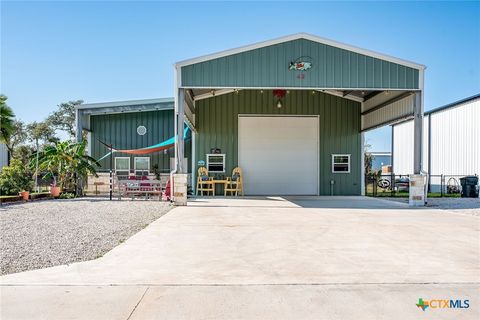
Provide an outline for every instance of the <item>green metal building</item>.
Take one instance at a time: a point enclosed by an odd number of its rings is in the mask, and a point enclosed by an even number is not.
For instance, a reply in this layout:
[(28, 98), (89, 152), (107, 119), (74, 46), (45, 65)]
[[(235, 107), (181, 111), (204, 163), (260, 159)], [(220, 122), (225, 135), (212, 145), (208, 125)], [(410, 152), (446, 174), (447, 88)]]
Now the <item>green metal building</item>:
[[(129, 148), (146, 146), (173, 135), (177, 137), (173, 153), (154, 155), (151, 160), (165, 168), (171, 156), (174, 157), (172, 174), (192, 172), (192, 184), (195, 188), (196, 173), (199, 165), (206, 165), (212, 175), (220, 179), (230, 175), (237, 165), (243, 169), (244, 190), (246, 195), (360, 195), (363, 191), (363, 136), (366, 131), (407, 119), (414, 119), (414, 173), (422, 172), (422, 131), (424, 74), (425, 66), (412, 62), (303, 33), (284, 37), (175, 63), (175, 79), (174, 98), (122, 105), (85, 105), (77, 109), (78, 138), (84, 129), (90, 133), (92, 155), (98, 157), (105, 151), (95, 140), (100, 139)], [(184, 123), (192, 130), (191, 144), (184, 142)], [(139, 137), (136, 131), (141, 124), (146, 126), (148, 137)], [(102, 114), (106, 107), (113, 110)]]
[[(163, 151), (140, 155), (135, 155), (119, 152), (114, 152), (113, 157), (109, 155), (109, 144), (115, 149), (128, 150), (145, 148), (160, 143), (173, 137), (174, 133), (174, 101), (172, 97), (162, 99), (155, 99), (115, 102), (88, 104), (84, 104), (77, 107), (77, 117), (80, 122), (78, 124), (87, 135), (89, 154), (96, 159), (100, 159), (101, 166), (98, 172), (108, 172), (111, 168), (116, 171), (129, 171), (131, 175), (137, 172), (152, 173), (156, 170), (161, 173), (169, 174), (171, 169), (171, 160), (174, 156), (174, 147)], [(185, 141), (186, 157), (191, 154), (191, 140)]]
[[(224, 158), (213, 157), (212, 161), (223, 163), (221, 169), (214, 163), (215, 171), (229, 175), (234, 167), (239, 166), (244, 170), (244, 186), (246, 195), (360, 195), (363, 190), (363, 132), (409, 118), (415, 118), (414, 168), (416, 174), (421, 172), (421, 149), (424, 66), (415, 63), (306, 34), (302, 33), (179, 62), (175, 66), (176, 87), (175, 91), (176, 129), (178, 136), (182, 136), (184, 121), (193, 130), (193, 173), (199, 160), (208, 164), (213, 150)], [(184, 161), (183, 143), (180, 138), (176, 151), (176, 172), (186, 172), (188, 166)]]

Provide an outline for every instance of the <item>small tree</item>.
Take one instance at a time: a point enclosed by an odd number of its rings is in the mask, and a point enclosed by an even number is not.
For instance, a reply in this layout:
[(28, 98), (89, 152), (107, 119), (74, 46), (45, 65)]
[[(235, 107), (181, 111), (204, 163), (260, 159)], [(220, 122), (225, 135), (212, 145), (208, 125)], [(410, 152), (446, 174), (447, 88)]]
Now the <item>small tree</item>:
[(33, 187), (32, 174), (30, 170), (23, 164), (17, 159), (12, 159), (10, 165), (3, 168), (0, 173), (0, 195), (15, 195), (22, 191), (31, 191)]
[(28, 135), (28, 139), (36, 145), (40, 145), (55, 144), (60, 140), (55, 136), (55, 131), (52, 127), (46, 120), (42, 122), (34, 122), (30, 123), (26, 126), (26, 130)]
[(62, 103), (58, 106), (58, 110), (50, 114), (46, 121), (47, 123), (51, 125), (54, 129), (64, 131), (73, 139), (76, 135), (75, 128), (75, 107), (82, 104), (84, 100), (77, 100), (75, 101), (70, 101)]
[(30, 165), (33, 168), (36, 164), (36, 159), (38, 154), (38, 163), (39, 171), (47, 172), (46, 177), (53, 176), (56, 180), (60, 189), (68, 188), (73, 189), (76, 184), (76, 178), (82, 178), (89, 174), (97, 175), (96, 170), (100, 165), (95, 159), (85, 154), (86, 142), (85, 140), (80, 143), (76, 143), (69, 141), (58, 142), (57, 144), (47, 146), (41, 151), (32, 155)]

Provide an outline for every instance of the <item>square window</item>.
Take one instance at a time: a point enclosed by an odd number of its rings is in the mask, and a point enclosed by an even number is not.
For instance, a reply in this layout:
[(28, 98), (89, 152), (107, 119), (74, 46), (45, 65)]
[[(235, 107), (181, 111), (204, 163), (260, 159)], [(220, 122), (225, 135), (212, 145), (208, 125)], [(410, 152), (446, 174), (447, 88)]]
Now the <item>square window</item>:
[(208, 154), (206, 155), (207, 159), (207, 170), (212, 173), (224, 173), (225, 171), (225, 154)]
[(136, 175), (148, 175), (150, 170), (150, 157), (135, 157), (134, 160), (134, 170)]
[(129, 171), (130, 169), (130, 158), (128, 157), (115, 157), (115, 171)]
[(350, 154), (332, 154), (332, 173), (350, 173)]

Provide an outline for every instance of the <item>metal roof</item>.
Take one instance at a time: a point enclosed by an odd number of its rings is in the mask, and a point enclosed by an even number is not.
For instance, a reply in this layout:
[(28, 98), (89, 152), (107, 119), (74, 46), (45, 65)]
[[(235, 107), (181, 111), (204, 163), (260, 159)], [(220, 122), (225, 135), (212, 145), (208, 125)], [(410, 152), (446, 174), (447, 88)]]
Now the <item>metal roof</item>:
[(475, 95), (462, 99), (449, 104), (424, 112), (424, 115), (427, 115), (442, 111), (448, 109), (456, 107), (461, 104), (480, 98), (480, 93)]
[(425, 65), (420, 64), (388, 55), (365, 49), (328, 39), (302, 32), (274, 39), (256, 43), (240, 47), (198, 57), (177, 62), (174, 66), (178, 68), (198, 63), (223, 57), (240, 53), (277, 44), (294, 40), (304, 39), (342, 49), (387, 61), (420, 70), (426, 69)]
[[(427, 111), (424, 112), (424, 115), (429, 115), (446, 110), (460, 106), (462, 104), (478, 99), (480, 99), (480, 93), (475, 95), (474, 95), (442, 106), (435, 108), (431, 110)], [(410, 119), (405, 119), (407, 120), (400, 121), (395, 123), (391, 125), (392, 127), (412, 120)]]
[[(174, 102), (174, 98), (167, 98), (148, 99), (134, 100), (120, 101), (112, 102), (92, 103), (86, 104), (82, 104), (75, 107), (77, 109), (83, 109), (106, 108), (116, 107), (131, 106), (140, 105), (163, 104), (168, 104)], [(172, 107), (173, 109), (173, 104)]]

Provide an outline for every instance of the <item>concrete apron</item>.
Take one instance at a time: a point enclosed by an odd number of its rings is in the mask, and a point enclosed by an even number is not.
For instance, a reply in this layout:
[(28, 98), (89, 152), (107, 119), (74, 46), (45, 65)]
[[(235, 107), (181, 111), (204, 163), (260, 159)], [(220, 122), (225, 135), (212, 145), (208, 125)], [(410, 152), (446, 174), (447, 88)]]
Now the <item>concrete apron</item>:
[[(259, 199), (199, 199), (184, 207), (178, 207), (97, 260), (9, 275), (1, 277), (1, 319), (62, 318), (87, 319), (204, 318), (307, 318), (312, 317), (345, 318), (354, 314), (361, 319), (384, 318), (447, 318), (478, 319), (478, 302), (468, 310), (458, 309), (424, 312), (416, 307), (417, 299), (475, 299), (479, 294), (479, 268), (478, 217), (457, 213), (425, 209), (408, 209), (407, 205), (356, 197), (336, 197), (331, 199), (293, 198), (289, 202), (281, 198)], [(358, 209), (348, 209), (348, 204)]]

